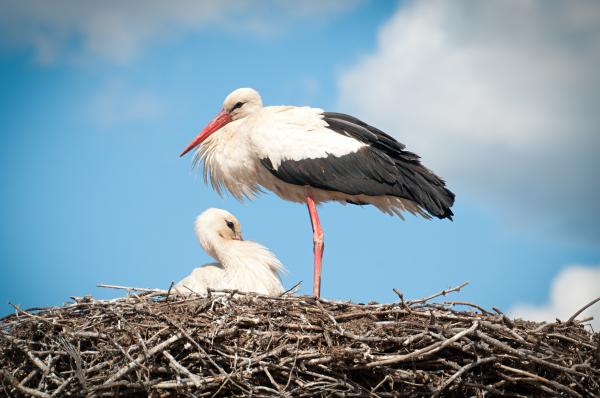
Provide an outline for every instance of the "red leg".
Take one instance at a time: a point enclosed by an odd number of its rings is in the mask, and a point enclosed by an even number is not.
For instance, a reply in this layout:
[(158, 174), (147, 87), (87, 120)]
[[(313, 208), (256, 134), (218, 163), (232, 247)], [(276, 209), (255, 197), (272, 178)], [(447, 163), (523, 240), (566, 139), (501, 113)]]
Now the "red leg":
[(313, 233), (314, 255), (314, 269), (313, 292), (314, 297), (320, 297), (321, 274), (322, 264), (322, 259), (324, 248), (324, 244), (323, 239), (324, 235), (320, 223), (315, 203), (311, 196), (307, 196), (306, 200), (312, 225)]

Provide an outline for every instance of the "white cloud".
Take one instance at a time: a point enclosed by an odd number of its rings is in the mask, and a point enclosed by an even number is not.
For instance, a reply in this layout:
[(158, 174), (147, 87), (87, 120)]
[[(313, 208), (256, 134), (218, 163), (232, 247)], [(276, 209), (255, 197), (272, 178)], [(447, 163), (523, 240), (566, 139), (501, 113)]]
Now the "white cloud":
[(204, 29), (220, 29), (228, 31), (265, 35), (272, 34), (284, 28), (292, 22), (299, 20), (307, 21), (340, 13), (356, 6), (358, 0), (346, 1), (340, 0), (326, 1), (312, 0), (297, 2), (278, 0), (230, 0), (226, 1), (212, 0), (197, 1), (193, 0), (166, 1), (162, 0), (107, 0), (101, 1), (79, 0), (59, 0), (49, 1), (27, 0), (0, 0), (0, 43), (19, 46), (24, 45), (32, 48), (38, 61), (42, 63), (52, 63), (64, 57), (79, 59), (93, 55), (120, 63), (126, 63), (151, 43), (166, 41), (175, 36)]
[(460, 199), (463, 195), (474, 197), (494, 211), (500, 210), (508, 224), (577, 242), (600, 244), (600, 108), (600, 3), (593, 1), (576, 1), (509, 0), (505, 1), (422, 1), (403, 4), (379, 33), (377, 50), (340, 75), (340, 109), (355, 112), (364, 119), (389, 131), (423, 157), (426, 164), (445, 177)]
[[(513, 317), (536, 321), (553, 321), (557, 318), (564, 322), (587, 303), (600, 296), (600, 266), (595, 267), (578, 265), (572, 265), (564, 268), (556, 277), (551, 284), (549, 301), (546, 305), (538, 306), (523, 304), (519, 304), (512, 308), (509, 312)], [(600, 302), (586, 309), (577, 319), (582, 319), (591, 316), (595, 317), (591, 323), (595, 331), (600, 331)]]

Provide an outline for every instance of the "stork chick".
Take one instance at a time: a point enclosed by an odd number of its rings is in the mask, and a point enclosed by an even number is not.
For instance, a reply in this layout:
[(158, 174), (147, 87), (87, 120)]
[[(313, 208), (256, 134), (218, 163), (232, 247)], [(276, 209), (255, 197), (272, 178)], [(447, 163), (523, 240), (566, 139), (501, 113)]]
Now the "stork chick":
[(194, 269), (191, 274), (183, 279), (174, 286), (175, 291), (181, 294), (188, 294), (192, 293), (205, 294), (208, 288), (215, 289), (233, 289), (244, 292), (253, 292), (266, 295), (277, 295), (284, 291), (279, 275), (279, 271), (284, 271), (284, 267), (274, 254), (265, 247), (255, 242), (243, 240), (240, 222), (230, 213), (224, 209), (210, 208), (198, 216), (195, 223), (195, 231), (200, 244), (205, 251), (217, 261)]

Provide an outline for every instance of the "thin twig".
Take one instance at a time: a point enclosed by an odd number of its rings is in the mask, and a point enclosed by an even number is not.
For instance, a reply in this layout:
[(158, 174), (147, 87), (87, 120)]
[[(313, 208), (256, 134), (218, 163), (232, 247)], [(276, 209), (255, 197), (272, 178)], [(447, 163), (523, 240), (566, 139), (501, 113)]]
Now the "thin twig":
[(97, 287), (102, 288), (116, 289), (120, 290), (124, 290), (128, 292), (135, 291), (154, 293), (166, 294), (169, 292), (168, 291), (160, 289), (147, 288), (131, 287), (118, 285), (104, 284), (98, 284)]
[(176, 283), (172, 281), (170, 285), (166, 295), (165, 299), (167, 302), (171, 293), (171, 291), (175, 284)]
[(573, 322), (578, 315), (579, 315), (588, 308), (593, 305), (597, 302), (600, 301), (600, 297), (597, 298), (591, 301), (585, 305), (581, 308), (568, 319), (566, 323), (569, 324), (573, 323)]
[(302, 283), (302, 281), (299, 281), (289, 289), (285, 291), (279, 295), (281, 297), (286, 295), (295, 293), (298, 290)]
[(488, 315), (492, 315), (492, 313), (486, 310), (482, 307), (476, 304), (464, 301), (451, 301), (449, 302), (444, 302), (444, 304), (451, 305), (456, 306), (454, 305), (458, 305), (469, 306), (478, 309), (483, 314)]
[(459, 286), (443, 290), (427, 297), (416, 300), (411, 300), (407, 302), (408, 305), (412, 305), (417, 304), (424, 303), (440, 296), (444, 296), (452, 292), (458, 292), (464, 287), (470, 283), (466, 281), (459, 285)]
[(501, 364), (499, 364), (498, 367), (504, 370), (506, 370), (514, 373), (523, 375), (529, 377), (533, 379), (550, 385), (557, 389), (570, 395), (577, 397), (581, 397), (581, 395), (567, 386), (561, 384), (532, 373), (523, 370), (517, 369)]

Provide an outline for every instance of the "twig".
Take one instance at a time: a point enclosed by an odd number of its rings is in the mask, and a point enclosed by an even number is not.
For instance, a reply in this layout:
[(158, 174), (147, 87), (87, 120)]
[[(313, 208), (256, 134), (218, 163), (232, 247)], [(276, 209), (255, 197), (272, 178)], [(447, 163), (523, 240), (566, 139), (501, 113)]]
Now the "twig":
[(61, 393), (65, 390), (69, 383), (73, 381), (74, 379), (74, 377), (70, 377), (64, 381), (52, 394), (51, 397), (57, 397), (61, 396)]
[(136, 291), (154, 293), (167, 294), (168, 292), (169, 291), (159, 289), (145, 288), (131, 287), (118, 285), (102, 284), (98, 284), (97, 287), (102, 288), (116, 289), (120, 290), (124, 290), (128, 292), (132, 291)]
[(377, 385), (372, 388), (370, 392), (373, 393), (380, 387), (389, 379), (390, 379), (390, 375), (385, 375), (385, 376)]
[(444, 304), (451, 305), (458, 305), (469, 306), (478, 309), (483, 314), (488, 315), (492, 315), (492, 313), (486, 310), (480, 306), (469, 302), (463, 301), (452, 301), (450, 302), (444, 302)]
[(26, 310), (21, 309), (19, 306), (13, 303), (9, 302), (8, 304), (14, 308), (17, 313), (21, 313), (29, 317), (34, 318), (43, 322), (47, 322), (49, 321), (45, 319), (34, 314), (32, 314)]
[[(140, 355), (138, 358), (119, 370), (103, 384), (109, 384), (117, 380), (126, 374), (141, 363), (145, 359), (144, 355)], [(168, 346), (177, 341), (183, 336), (179, 333), (172, 336), (168, 339), (159, 344), (150, 350), (148, 353), (149, 356), (152, 356), (168, 347)]]
[(170, 285), (166, 295), (165, 299), (167, 302), (171, 293), (171, 291), (175, 284), (176, 283), (172, 281)]
[(33, 369), (25, 378), (20, 381), (20, 385), (24, 386), (34, 377), (38, 374), (39, 374), (39, 370), (37, 369)]
[(170, 366), (175, 370), (184, 376), (188, 377), (196, 387), (200, 387), (202, 384), (201, 378), (198, 376), (192, 373), (185, 367), (178, 362), (169, 352), (165, 350), (162, 353), (168, 360), (170, 362)]
[(17, 339), (14, 338), (10, 335), (0, 331), (0, 336), (10, 342), (24, 352), (35, 365), (44, 373), (50, 373), (50, 370), (46, 364), (29, 351), (26, 347), (19, 343)]
[(437, 396), (446, 388), (451, 384), (458, 378), (463, 374), (473, 368), (483, 364), (497, 360), (497, 357), (493, 356), (491, 357), (481, 358), (462, 367), (444, 382), (434, 394), (433, 396)]
[(593, 305), (597, 302), (600, 301), (600, 297), (597, 298), (591, 301), (585, 305), (570, 317), (566, 322), (568, 324), (572, 324), (575, 319), (575, 318), (588, 308)]
[(301, 285), (303, 281), (299, 281), (289, 289), (285, 291), (279, 295), (281, 297), (291, 293), (295, 293)]
[(8, 381), (13, 387), (22, 393), (35, 397), (42, 398), (50, 398), (50, 395), (40, 391), (27, 387), (20, 385), (18, 381), (6, 370), (0, 369), (0, 375), (3, 379)]
[(394, 355), (386, 356), (376, 361), (368, 363), (366, 366), (370, 368), (375, 366), (388, 365), (413, 359), (418, 358), (422, 359), (442, 349), (467, 335), (474, 332), (479, 327), (479, 322), (475, 321), (471, 327), (458, 333), (452, 337), (444, 341), (436, 343), (422, 349), (414, 351), (408, 354), (400, 355)]
[(393, 288), (394, 294), (395, 292), (398, 296), (401, 304), (410, 314), (412, 311), (409, 306), (405, 302), (403, 293), (398, 289), (397, 288)]
[(531, 378), (538, 381), (548, 384), (561, 391), (573, 396), (577, 397), (581, 397), (581, 395), (567, 386), (561, 384), (532, 373), (523, 370), (517, 369), (501, 364), (499, 364), (498, 367), (505, 370), (512, 372), (516, 374), (520, 374)]
[(261, 368), (268, 378), (272, 385), (276, 388), (279, 393), (281, 393), (281, 387), (274, 379), (266, 366), (261, 367)]
[(295, 353), (291, 369), (290, 370), (288, 375), (288, 379), (285, 386), (284, 385), (283, 391), (287, 390), (290, 384), (292, 377), (294, 371), (296, 367), (296, 363), (298, 358), (298, 352), (299, 354), (298, 347), (299, 349), (300, 340), (297, 340), (296, 349), (295, 348)]
[(466, 281), (459, 285), (459, 286), (444, 290), (427, 297), (415, 300), (411, 300), (407, 301), (408, 305), (412, 305), (417, 304), (424, 303), (440, 296), (444, 296), (452, 292), (457, 292), (470, 283)]
[(520, 358), (528, 359), (529, 360), (548, 367), (563, 371), (563, 372), (577, 375), (582, 377), (586, 377), (586, 375), (572, 369), (538, 358), (527, 353), (513, 348), (481, 332), (477, 332), (477, 336), (486, 342), (504, 351), (514, 355)]

